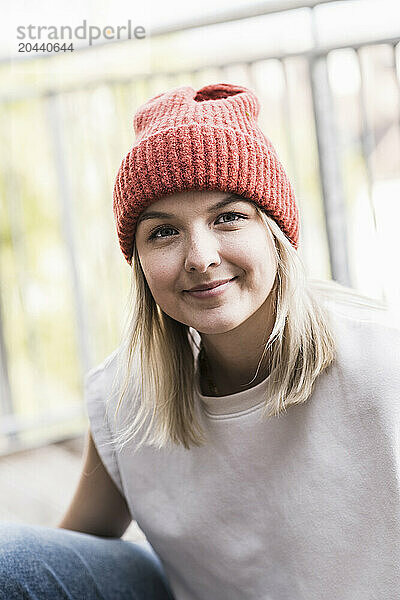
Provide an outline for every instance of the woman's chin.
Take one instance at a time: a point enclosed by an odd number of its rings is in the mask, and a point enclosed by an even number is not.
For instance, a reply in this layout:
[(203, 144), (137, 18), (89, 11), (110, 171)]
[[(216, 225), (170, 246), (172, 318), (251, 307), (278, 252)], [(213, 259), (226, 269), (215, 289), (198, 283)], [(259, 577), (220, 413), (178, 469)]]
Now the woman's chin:
[(205, 311), (199, 311), (198, 315), (194, 310), (190, 312), (186, 310), (181, 312), (175, 310), (167, 311), (164, 307), (163, 311), (175, 320), (194, 329), (200, 333), (212, 335), (225, 333), (234, 329), (239, 326), (247, 319), (248, 315), (237, 315), (227, 314), (228, 312), (233, 313), (226, 308), (228, 307), (218, 307), (212, 311), (208, 310), (208, 314), (204, 314)]
[(213, 335), (226, 333), (234, 329), (239, 326), (241, 322), (234, 321), (230, 319), (229, 321), (218, 322), (206, 323), (199, 321), (189, 325), (193, 328), (200, 333), (204, 334)]

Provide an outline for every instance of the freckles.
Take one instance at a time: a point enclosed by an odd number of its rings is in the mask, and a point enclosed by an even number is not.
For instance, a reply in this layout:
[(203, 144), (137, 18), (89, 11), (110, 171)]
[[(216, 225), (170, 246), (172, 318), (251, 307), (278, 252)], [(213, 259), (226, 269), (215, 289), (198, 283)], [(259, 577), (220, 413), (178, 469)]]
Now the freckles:
[(167, 259), (162, 261), (162, 259), (146, 264), (146, 270), (144, 270), (145, 276), (151, 290), (155, 292), (164, 293), (170, 290), (176, 278), (176, 270), (173, 263)]

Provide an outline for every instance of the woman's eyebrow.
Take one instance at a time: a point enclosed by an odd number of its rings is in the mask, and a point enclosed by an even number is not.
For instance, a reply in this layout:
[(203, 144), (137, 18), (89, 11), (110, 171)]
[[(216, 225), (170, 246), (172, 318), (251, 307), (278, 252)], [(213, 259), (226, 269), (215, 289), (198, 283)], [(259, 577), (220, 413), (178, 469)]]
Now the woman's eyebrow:
[[(175, 215), (169, 213), (157, 211), (150, 211), (152, 212), (142, 213), (138, 220), (138, 224), (141, 222), (146, 220), (159, 218), (160, 219), (169, 219), (174, 217)], [(210, 213), (221, 208), (225, 207), (226, 205), (243, 201), (244, 200), (236, 196), (230, 196), (209, 207), (208, 212)]]

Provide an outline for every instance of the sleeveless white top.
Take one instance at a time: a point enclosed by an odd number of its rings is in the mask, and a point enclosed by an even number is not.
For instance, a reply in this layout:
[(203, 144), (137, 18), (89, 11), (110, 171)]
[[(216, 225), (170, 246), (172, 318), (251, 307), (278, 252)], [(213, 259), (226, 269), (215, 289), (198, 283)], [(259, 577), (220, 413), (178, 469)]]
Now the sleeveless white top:
[(261, 418), (262, 407), (268, 388), (268, 379), (250, 389), (226, 397), (205, 397), (196, 381), (195, 396), (208, 442), (205, 446), (188, 450), (174, 446), (159, 451), (148, 446), (133, 454), (134, 442), (118, 454), (110, 443), (115, 424), (105, 413), (105, 402), (110, 399), (112, 409), (118, 398), (110, 394), (116, 367), (116, 352), (86, 375), (85, 398), (93, 438), (106, 468), (127, 501), (132, 515), (161, 559), (176, 600), (339, 600), (394, 599), (399, 597), (400, 583), (400, 331), (370, 309), (350, 307), (341, 310), (331, 305), (329, 312), (337, 345), (337, 359), (315, 382), (312, 395), (304, 404), (288, 408), (287, 412), (266, 420)]

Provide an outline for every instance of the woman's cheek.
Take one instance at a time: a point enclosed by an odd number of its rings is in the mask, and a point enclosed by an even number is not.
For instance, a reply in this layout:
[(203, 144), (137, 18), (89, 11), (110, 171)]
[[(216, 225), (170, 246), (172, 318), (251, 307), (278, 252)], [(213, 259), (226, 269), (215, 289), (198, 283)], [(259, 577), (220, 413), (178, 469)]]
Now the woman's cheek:
[(153, 293), (160, 292), (164, 292), (173, 289), (176, 276), (176, 271), (173, 262), (167, 258), (166, 260), (160, 260), (148, 265), (146, 278), (150, 288)]

